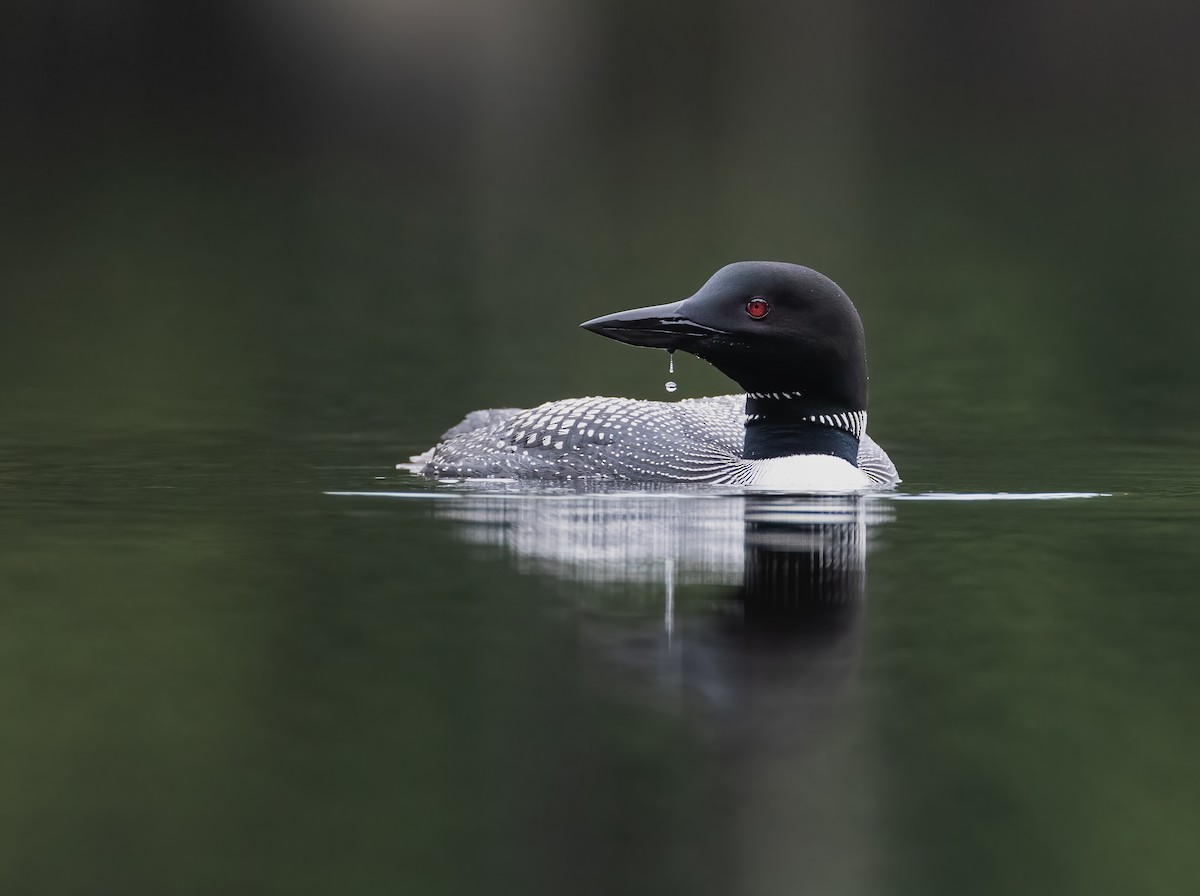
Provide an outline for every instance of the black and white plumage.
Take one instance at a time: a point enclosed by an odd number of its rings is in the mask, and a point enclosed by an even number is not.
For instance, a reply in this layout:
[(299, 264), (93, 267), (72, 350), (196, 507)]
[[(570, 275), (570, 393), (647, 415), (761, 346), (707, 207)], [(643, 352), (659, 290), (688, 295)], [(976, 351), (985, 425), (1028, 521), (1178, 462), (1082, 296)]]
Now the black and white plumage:
[(866, 434), (866, 357), (861, 322), (852, 303), (832, 281), (806, 267), (768, 262), (744, 262), (724, 267), (694, 296), (682, 302), (614, 314), (583, 324), (585, 328), (630, 344), (687, 351), (709, 361), (744, 386), (746, 394), (666, 402), (600, 397), (557, 400), (528, 410), (508, 409), (475, 412), (445, 434), (435, 447), (412, 459), (426, 476), (444, 478), (576, 479), (778, 487), (815, 491), (848, 491), (894, 486), (900, 479), (887, 454)]
[[(423, 474), (438, 478), (585, 479), (752, 485), (754, 463), (742, 457), (745, 432), (745, 395), (731, 395), (666, 402), (607, 397), (587, 397), (548, 402), (532, 409), (504, 409), (475, 412), (439, 440), (439, 445), (411, 461), (423, 465)], [(894, 465), (883, 450), (863, 431), (865, 414), (857, 422), (860, 436), (857, 465), (876, 485), (891, 485), (899, 481)], [(687, 455), (680, 454), (679, 446), (687, 445)]]

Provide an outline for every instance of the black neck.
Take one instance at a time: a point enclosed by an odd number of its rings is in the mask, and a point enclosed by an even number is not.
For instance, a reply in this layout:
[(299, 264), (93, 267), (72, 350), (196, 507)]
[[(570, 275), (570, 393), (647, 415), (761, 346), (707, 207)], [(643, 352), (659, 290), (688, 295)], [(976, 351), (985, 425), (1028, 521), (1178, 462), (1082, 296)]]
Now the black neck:
[(798, 397), (782, 397), (784, 393), (765, 395), (751, 393), (747, 397), (745, 434), (743, 456), (747, 459), (762, 459), (803, 454), (815, 454), (839, 457), (856, 466), (859, 448), (857, 416), (851, 413), (837, 413), (811, 407)]

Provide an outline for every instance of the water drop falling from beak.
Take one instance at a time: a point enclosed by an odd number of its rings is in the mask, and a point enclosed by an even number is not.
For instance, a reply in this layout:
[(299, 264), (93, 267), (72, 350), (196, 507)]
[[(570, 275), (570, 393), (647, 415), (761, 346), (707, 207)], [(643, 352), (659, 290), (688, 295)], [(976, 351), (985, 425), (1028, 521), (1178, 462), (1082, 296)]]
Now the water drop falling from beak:
[[(674, 374), (674, 350), (672, 349), (668, 350), (669, 360), (669, 374)], [(672, 381), (667, 381), (665, 385), (666, 390), (669, 394), (675, 392), (678, 388), (676, 383)]]

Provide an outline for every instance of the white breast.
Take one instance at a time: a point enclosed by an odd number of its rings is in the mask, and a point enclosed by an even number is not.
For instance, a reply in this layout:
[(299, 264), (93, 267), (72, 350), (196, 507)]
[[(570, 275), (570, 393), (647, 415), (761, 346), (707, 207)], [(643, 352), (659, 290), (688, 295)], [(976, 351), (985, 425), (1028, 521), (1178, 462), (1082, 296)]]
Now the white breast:
[(753, 471), (748, 483), (751, 487), (820, 492), (844, 492), (870, 488), (874, 483), (863, 471), (843, 459), (826, 455), (794, 455), (753, 461)]

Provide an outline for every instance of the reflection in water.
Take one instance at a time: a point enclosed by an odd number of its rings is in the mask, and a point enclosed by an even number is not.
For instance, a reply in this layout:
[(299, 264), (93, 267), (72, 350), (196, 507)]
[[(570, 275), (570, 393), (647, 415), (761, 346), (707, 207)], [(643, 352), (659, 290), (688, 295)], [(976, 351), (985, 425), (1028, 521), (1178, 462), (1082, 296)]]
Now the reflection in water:
[[(653, 492), (612, 494), (528, 495), (483, 492), (436, 503), (439, 515), (455, 521), (462, 539), (503, 548), (519, 571), (592, 586), (574, 599), (597, 612), (580, 616), (580, 626), (621, 666), (641, 670), (662, 692), (699, 694), (711, 708), (745, 718), (762, 698), (785, 686), (786, 669), (811, 678), (822, 691), (851, 671), (865, 587), (865, 562), (872, 526), (891, 518), (891, 504), (859, 496), (720, 496)], [(681, 599), (690, 586), (701, 586), (698, 600)]]
[(482, 494), (443, 504), (440, 514), (461, 523), (460, 535), (471, 542), (505, 547), (520, 572), (551, 575), (564, 579), (592, 584), (650, 584), (673, 578), (675, 584), (741, 584), (744, 552), (741, 535), (745, 503), (741, 497), (697, 497), (650, 493), (549, 496), (519, 496)]
[(851, 686), (858, 660), (865, 593), (865, 561), (874, 525), (892, 518), (892, 503), (862, 497), (712, 496), (647, 493), (524, 497), (483, 493), (437, 503), (439, 514), (454, 520), (465, 540), (503, 547), (521, 571), (588, 585), (568, 592), (581, 609), (573, 614), (585, 647), (580, 660), (585, 681), (683, 715), (718, 761), (728, 813), (728, 853), (744, 892), (804, 891), (854, 893), (873, 889), (875, 787)]
[[(598, 737), (600, 751), (619, 741), (631, 775), (648, 774), (646, 812), (667, 792), (684, 803), (697, 798), (714, 807), (691, 833), (721, 846), (687, 859), (710, 883), (704, 892), (870, 892), (878, 890), (880, 800), (869, 696), (854, 688), (862, 639), (866, 584), (865, 563), (874, 533), (895, 514), (891, 500), (861, 496), (816, 497), (700, 492), (534, 492), (495, 483), (463, 492), (451, 487), (411, 493), (331, 493), (423, 501), (465, 541), (504, 552), (520, 574), (558, 585), (562, 623), (578, 636), (560, 640), (578, 663), (569, 682), (547, 683), (547, 693), (573, 692), (604, 707), (636, 705), (636, 712), (597, 713), (621, 728), (593, 727), (558, 757), (565, 769), (590, 753), (590, 738)], [(592, 818), (591, 802), (607, 805), (611, 795), (582, 790), (560, 805), (558, 790), (540, 796), (548, 813)], [(569, 710), (559, 703), (551, 730), (572, 724)], [(570, 850), (586, 853), (590, 844), (569, 838)], [(657, 751), (668, 742), (685, 753), (679, 757)], [(620, 831), (647, 830), (626, 818)], [(687, 733), (681, 741), (664, 740), (668, 730)], [(586, 763), (580, 760), (579, 780), (587, 782)]]
[(741, 598), (749, 626), (813, 632), (833, 624), (837, 626), (856, 615), (864, 597), (868, 521), (880, 522), (883, 514), (882, 506), (860, 499), (794, 499), (750, 500), (745, 513), (745, 562)]

